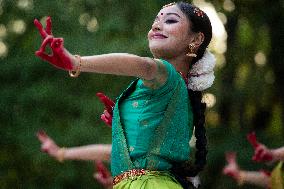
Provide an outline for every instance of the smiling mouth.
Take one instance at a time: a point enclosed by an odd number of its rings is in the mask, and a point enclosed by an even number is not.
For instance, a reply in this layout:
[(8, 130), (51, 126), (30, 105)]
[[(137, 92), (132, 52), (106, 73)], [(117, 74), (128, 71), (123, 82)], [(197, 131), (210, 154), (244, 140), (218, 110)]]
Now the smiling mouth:
[(168, 38), (168, 37), (162, 34), (156, 33), (158, 34), (153, 34), (151, 37), (151, 39), (163, 39)]

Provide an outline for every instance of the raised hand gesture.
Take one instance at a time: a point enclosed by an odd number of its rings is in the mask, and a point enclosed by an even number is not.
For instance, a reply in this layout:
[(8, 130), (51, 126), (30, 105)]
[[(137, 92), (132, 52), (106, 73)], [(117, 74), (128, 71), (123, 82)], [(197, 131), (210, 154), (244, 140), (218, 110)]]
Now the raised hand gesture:
[(108, 97), (104, 94), (99, 92), (99, 93), (96, 94), (99, 98), (101, 102), (105, 105), (105, 109), (102, 115), (101, 114), (101, 119), (109, 126), (111, 127), (112, 125), (113, 110), (115, 103)]
[(238, 165), (236, 161), (236, 153), (234, 152), (227, 152), (225, 155), (227, 163), (228, 164), (224, 167), (223, 171), (223, 175), (224, 174), (231, 177), (237, 181), (237, 183), (240, 179), (240, 170)]
[(265, 145), (258, 142), (256, 136), (255, 132), (254, 132), (247, 134), (247, 138), (250, 143), (253, 147), (255, 151), (254, 150), (254, 154), (252, 158), (255, 161), (259, 162), (266, 161), (264, 162), (269, 162), (273, 160), (273, 155), (272, 150), (268, 149)]
[(46, 153), (55, 158), (56, 159), (58, 159), (58, 155), (60, 148), (54, 141), (54, 140), (49, 137), (45, 132), (45, 131), (42, 130), (37, 132), (37, 137), (38, 139), (41, 143), (41, 150)]
[[(41, 46), (38, 51), (35, 52), (36, 56), (37, 56), (46, 61), (50, 63), (54, 66), (61, 69), (68, 70), (74, 70), (76, 61), (75, 57), (68, 52), (64, 47), (64, 42), (63, 38), (54, 38), (52, 34), (52, 26), (51, 19), (49, 16), (46, 21), (46, 28), (44, 29), (41, 23), (36, 19), (35, 18), (34, 23), (38, 30), (43, 40)], [(45, 52), (47, 44), (48, 46), (49, 44), (52, 51), (51, 55)]]
[(94, 178), (106, 188), (112, 188), (112, 179), (111, 175), (109, 171), (105, 166), (102, 161), (96, 161), (94, 162), (95, 164), (95, 168), (97, 172), (94, 173)]

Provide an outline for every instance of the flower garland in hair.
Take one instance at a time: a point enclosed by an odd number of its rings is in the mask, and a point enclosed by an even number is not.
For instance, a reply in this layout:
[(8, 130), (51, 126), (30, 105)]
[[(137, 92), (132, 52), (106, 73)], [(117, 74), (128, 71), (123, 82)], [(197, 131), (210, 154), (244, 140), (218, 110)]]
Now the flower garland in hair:
[(190, 89), (194, 91), (202, 91), (211, 87), (213, 83), (215, 78), (214, 73), (214, 69), (216, 62), (214, 55), (207, 50), (206, 50), (202, 58), (192, 65), (192, 67), (189, 72), (188, 79), (188, 89)]

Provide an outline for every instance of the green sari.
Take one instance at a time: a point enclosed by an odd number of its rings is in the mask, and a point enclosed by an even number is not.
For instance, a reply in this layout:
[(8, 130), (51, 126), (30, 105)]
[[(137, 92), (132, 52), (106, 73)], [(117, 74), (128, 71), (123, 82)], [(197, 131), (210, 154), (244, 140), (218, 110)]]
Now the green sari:
[(182, 187), (173, 176), (169, 173), (173, 163), (188, 161), (190, 157), (190, 148), (189, 143), (193, 130), (193, 115), (186, 85), (183, 79), (171, 64), (163, 60), (160, 65), (165, 67), (168, 73), (166, 83), (156, 89), (151, 89), (144, 85), (140, 78), (131, 83), (127, 89), (120, 95), (116, 102), (113, 113), (112, 132), (111, 172), (113, 177), (118, 176), (130, 170), (139, 170), (143, 169), (149, 171), (146, 175), (138, 176), (132, 176), (121, 181), (114, 186), (115, 189), (129, 188), (137, 189), (141, 188), (154, 189), (164, 188), (165, 189), (182, 189)]

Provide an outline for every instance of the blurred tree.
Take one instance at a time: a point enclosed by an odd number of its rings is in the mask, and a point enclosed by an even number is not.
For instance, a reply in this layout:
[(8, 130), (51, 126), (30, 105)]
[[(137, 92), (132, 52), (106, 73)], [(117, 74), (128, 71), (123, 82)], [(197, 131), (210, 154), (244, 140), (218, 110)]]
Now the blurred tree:
[[(0, 0), (0, 83), (1, 87), (0, 94), (0, 143), (1, 147), (0, 162), (0, 188), (100, 188), (92, 177), (93, 167), (91, 163), (79, 162), (67, 162), (61, 165), (38, 151), (40, 146), (35, 136), (36, 131), (43, 128), (62, 145), (69, 146), (75, 146), (93, 143), (111, 143), (111, 130), (103, 125), (99, 117), (103, 107), (95, 96), (96, 92), (103, 91), (114, 99), (132, 78), (83, 73), (78, 79), (69, 78), (66, 72), (55, 69), (33, 55), (40, 45), (41, 39), (33, 23), (34, 18), (38, 18), (44, 23), (44, 16), (51, 15), (53, 23), (53, 32), (55, 36), (64, 37), (66, 46), (72, 53), (86, 55), (116, 52), (127, 52), (145, 56), (151, 56), (148, 48), (146, 35), (158, 10), (165, 4), (172, 2), (163, 0), (151, 1), (127, 0), (123, 1), (113, 0), (90, 0), (76, 1), (72, 0), (48, 1), (18, 0)], [(217, 96), (217, 105), (207, 111), (214, 116), (213, 122), (208, 121), (209, 154), (208, 159), (208, 167), (202, 175), (203, 179), (203, 188), (214, 189), (232, 188), (236, 188), (229, 179), (222, 177), (220, 172), (224, 163), (224, 150), (235, 150), (239, 152), (240, 163), (242, 167), (254, 169), (261, 167), (251, 163), (250, 158), (252, 151), (245, 139), (245, 134), (252, 129), (256, 129), (264, 141), (268, 141), (267, 145), (276, 147), (283, 144), (284, 99), (282, 97), (284, 74), (282, 63), (283, 45), (284, 36), (283, 11), (284, 4), (282, 0), (273, 1), (212, 0), (218, 13), (223, 13), (227, 20), (226, 28), (228, 36), (225, 57), (225, 65), (216, 70), (216, 81), (214, 87), (209, 90)]]

